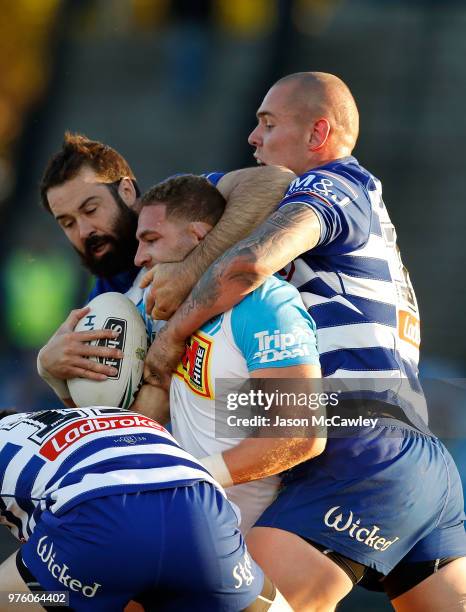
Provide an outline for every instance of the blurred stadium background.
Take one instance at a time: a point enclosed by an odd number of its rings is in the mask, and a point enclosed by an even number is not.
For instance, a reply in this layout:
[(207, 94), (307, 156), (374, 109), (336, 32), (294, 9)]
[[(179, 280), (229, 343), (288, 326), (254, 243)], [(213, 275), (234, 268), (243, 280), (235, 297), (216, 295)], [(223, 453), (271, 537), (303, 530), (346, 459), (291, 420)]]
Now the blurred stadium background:
[[(57, 405), (35, 373), (35, 354), (71, 310), (83, 302), (91, 282), (53, 221), (39, 206), (38, 183), (48, 157), (60, 146), (64, 130), (78, 131), (116, 147), (130, 162), (143, 189), (176, 172), (226, 170), (253, 164), (247, 137), (255, 122), (255, 111), (269, 85), (286, 73), (311, 69), (336, 73), (350, 85), (361, 110), (361, 134), (355, 156), (383, 181), (385, 198), (398, 234), (400, 247), (419, 299), (422, 319), (422, 370), (428, 377), (466, 379), (466, 328), (463, 322), (466, 286), (464, 282), (466, 209), (461, 202), (466, 192), (463, 149), (466, 139), (465, 2), (455, 0), (163, 0), (0, 0), (0, 268), (2, 333), (0, 339), (0, 406), (28, 410)], [(448, 420), (450, 405), (440, 394), (430, 412), (441, 425), (464, 478), (466, 471), (465, 436), (454, 433), (466, 429), (466, 406), (463, 392), (455, 402), (456, 414)], [(382, 597), (356, 589), (340, 610), (389, 610)], [(1, 531), (0, 559), (16, 547)]]

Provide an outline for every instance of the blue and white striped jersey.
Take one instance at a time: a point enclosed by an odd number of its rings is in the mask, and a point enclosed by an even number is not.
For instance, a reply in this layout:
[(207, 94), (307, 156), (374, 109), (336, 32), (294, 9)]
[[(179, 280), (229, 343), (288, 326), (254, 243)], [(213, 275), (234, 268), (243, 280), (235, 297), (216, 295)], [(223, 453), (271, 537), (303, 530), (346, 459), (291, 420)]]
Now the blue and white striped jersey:
[(9, 526), (15, 536), (27, 541), (45, 508), (58, 516), (84, 500), (115, 494), (171, 488), (188, 485), (198, 481), (215, 482), (203, 467), (188, 453), (181, 449), (172, 436), (157, 422), (139, 414), (115, 408), (92, 407), (88, 408), (50, 410), (7, 416), (0, 420), (0, 522)]
[(408, 378), (414, 396), (410, 399), (389, 389), (381, 398), (405, 408), (407, 402), (426, 419), (425, 406), (417, 377), (418, 373), (420, 334), (419, 312), (415, 295), (408, 273), (401, 260), (394, 229), (383, 200), (381, 182), (362, 167), (354, 157), (347, 157), (314, 169), (293, 180), (279, 206), (285, 215), (287, 204), (302, 203), (312, 208), (319, 218), (322, 230), (319, 244), (287, 266), (282, 275), (297, 287), (317, 326), (317, 337), (323, 376), (330, 377), (367, 379), (374, 378), (383, 379)]
[[(396, 240), (396, 232), (383, 201), (381, 182), (360, 165), (354, 157), (350, 156), (313, 169), (294, 180), (290, 185), (280, 205), (286, 215), (286, 206), (292, 203), (301, 203), (312, 208), (318, 216), (321, 223), (321, 237), (318, 245), (289, 264), (280, 274), (299, 289), (302, 298), (317, 326), (317, 341), (323, 377), (358, 379), (358, 389), (374, 390), (374, 379), (378, 379), (377, 392), (363, 395), (377, 398), (399, 406), (412, 418), (412, 408), (427, 422), (425, 402), (418, 379), (420, 332), (419, 312), (415, 295), (408, 273), (401, 260)], [(205, 175), (212, 184), (216, 185), (224, 173), (215, 172)], [(402, 385), (396, 382), (404, 379)]]

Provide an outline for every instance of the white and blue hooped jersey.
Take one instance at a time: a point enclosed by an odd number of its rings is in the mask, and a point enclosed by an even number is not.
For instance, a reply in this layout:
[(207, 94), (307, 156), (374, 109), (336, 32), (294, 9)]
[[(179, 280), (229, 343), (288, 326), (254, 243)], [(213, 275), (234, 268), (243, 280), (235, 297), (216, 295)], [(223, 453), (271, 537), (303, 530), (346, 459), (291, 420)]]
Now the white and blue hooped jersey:
[[(362, 167), (354, 157), (350, 156), (311, 170), (293, 181), (279, 206), (285, 215), (288, 204), (300, 203), (310, 207), (317, 215), (321, 224), (321, 237), (318, 245), (289, 264), (281, 273), (283, 277), (297, 287), (317, 326), (317, 336), (322, 374), (327, 377), (360, 379), (364, 391), (364, 379), (368, 380), (367, 389), (374, 388), (369, 379), (387, 379), (386, 391), (376, 394), (378, 398), (401, 407), (411, 414), (413, 408), (423, 419), (427, 420), (425, 404), (418, 378), (420, 334), (420, 320), (416, 298), (408, 273), (401, 260), (394, 229), (382, 198), (381, 182)], [(410, 384), (402, 384), (403, 390), (394, 391), (395, 382), (387, 381), (394, 378), (407, 379)], [(206, 177), (215, 185), (221, 177), (222, 173), (212, 173)]]
[[(315, 324), (307, 312), (295, 288), (279, 279), (272, 277), (231, 310), (216, 317), (201, 327), (190, 339), (184, 356), (172, 381), (170, 392), (171, 423), (174, 436), (181, 446), (198, 458), (224, 451), (237, 445), (242, 440), (234, 438), (218, 438), (215, 434), (215, 420), (227, 422), (228, 410), (224, 403), (216, 402), (216, 383), (221, 379), (247, 379), (253, 371), (269, 368), (283, 368), (303, 364), (319, 365), (315, 334)], [(226, 492), (229, 499), (240, 507), (242, 518), (241, 526), (244, 533), (250, 527), (274, 498), (279, 484), (279, 477), (272, 477), (228, 488)]]
[(0, 522), (10, 527), (14, 535), (20, 539), (28, 540), (44, 509), (59, 515), (85, 500), (114, 494), (171, 488), (188, 485), (200, 481), (215, 482), (203, 467), (188, 453), (182, 449), (173, 438), (160, 424), (140, 414), (107, 407), (91, 407), (87, 408), (50, 410), (6, 416), (0, 420)]

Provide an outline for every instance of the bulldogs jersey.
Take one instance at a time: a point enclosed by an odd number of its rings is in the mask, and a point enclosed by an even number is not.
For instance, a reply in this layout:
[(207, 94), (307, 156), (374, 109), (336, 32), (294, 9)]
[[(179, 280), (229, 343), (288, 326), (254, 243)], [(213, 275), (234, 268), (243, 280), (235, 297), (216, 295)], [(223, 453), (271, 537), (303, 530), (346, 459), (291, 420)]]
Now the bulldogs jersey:
[[(170, 392), (171, 425), (175, 439), (198, 459), (237, 446), (241, 438), (220, 438), (216, 436), (216, 423), (226, 423), (230, 412), (222, 398), (216, 397), (216, 387), (222, 379), (247, 379), (252, 371), (268, 368), (284, 368), (300, 364), (319, 365), (314, 323), (307, 313), (297, 291), (287, 283), (272, 277), (231, 310), (215, 318), (204, 325), (191, 337), (184, 357), (172, 379)], [(245, 533), (274, 498), (280, 479), (275, 476), (231, 487), (226, 490), (228, 498), (240, 507), (242, 518), (241, 528)]]
[(280, 206), (286, 215), (286, 206), (292, 203), (302, 203), (312, 208), (319, 218), (322, 229), (319, 243), (310, 251), (303, 254), (284, 271), (288, 280), (298, 287), (302, 298), (316, 322), (320, 357), (324, 376), (365, 379), (374, 378), (405, 378), (410, 382), (397, 392), (387, 382), (387, 389), (377, 397), (404, 408), (410, 417), (412, 407), (425, 419), (427, 418), (421, 389), (417, 379), (419, 355), (420, 327), (418, 306), (408, 273), (401, 260), (394, 229), (383, 201), (381, 182), (359, 165), (355, 157), (348, 157), (311, 170), (291, 183)]
[(16, 537), (27, 540), (45, 508), (59, 516), (82, 501), (118, 493), (136, 492), (177, 487), (201, 481), (215, 482), (202, 466), (188, 453), (181, 449), (174, 439), (160, 424), (142, 415), (114, 408), (91, 407), (89, 408), (51, 410), (7, 416), (0, 420), (0, 521), (10, 527)]
[[(359, 387), (367, 390), (367, 397), (375, 397), (401, 407), (411, 420), (420, 423), (413, 409), (427, 422), (427, 411), (418, 379), (420, 332), (419, 311), (408, 273), (401, 260), (394, 229), (383, 201), (381, 182), (363, 168), (354, 157), (347, 157), (313, 169), (293, 181), (279, 206), (285, 215), (288, 204), (300, 203), (310, 207), (317, 215), (321, 224), (321, 236), (318, 245), (289, 264), (281, 273), (283, 277), (297, 287), (317, 327), (317, 338), (323, 377), (357, 378)], [(223, 174), (213, 173), (206, 177), (215, 185)], [(381, 379), (377, 384), (377, 393), (371, 393), (375, 384), (368, 379)], [(394, 379), (406, 379), (400, 386)]]
[(97, 277), (93, 288), (88, 297), (88, 302), (98, 295), (108, 292), (112, 292), (125, 293), (131, 289), (136, 283), (136, 278), (140, 273), (140, 268), (134, 266), (129, 270), (107, 278), (101, 277)]

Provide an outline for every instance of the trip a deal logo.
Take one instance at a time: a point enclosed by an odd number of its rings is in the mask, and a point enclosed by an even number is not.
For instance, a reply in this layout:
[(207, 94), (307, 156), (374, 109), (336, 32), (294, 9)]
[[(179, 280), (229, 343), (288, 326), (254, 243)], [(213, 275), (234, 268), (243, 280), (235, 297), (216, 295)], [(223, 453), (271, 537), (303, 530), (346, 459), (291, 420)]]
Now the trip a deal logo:
[(183, 357), (175, 373), (178, 377), (182, 379), (194, 393), (208, 399), (213, 399), (213, 391), (210, 376), (210, 363), (212, 348), (212, 341), (200, 332), (196, 332), (189, 340)]

